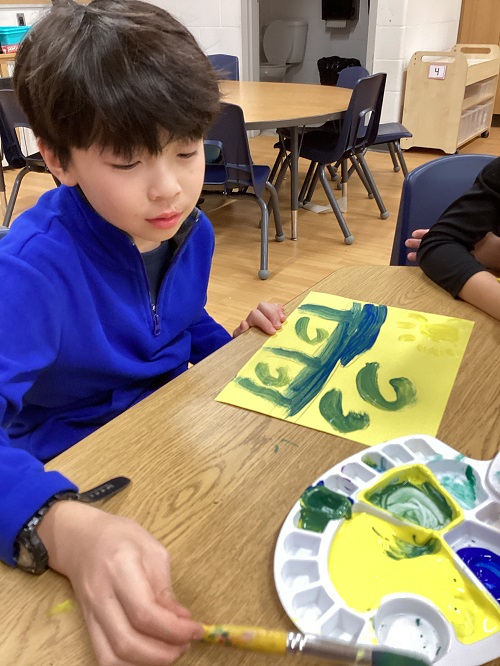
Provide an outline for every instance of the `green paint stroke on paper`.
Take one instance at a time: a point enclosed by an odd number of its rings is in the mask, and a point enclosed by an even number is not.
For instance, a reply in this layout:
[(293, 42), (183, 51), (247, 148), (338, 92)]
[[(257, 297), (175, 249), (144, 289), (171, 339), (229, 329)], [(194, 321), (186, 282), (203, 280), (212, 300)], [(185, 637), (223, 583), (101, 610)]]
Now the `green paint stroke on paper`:
[(308, 344), (316, 345), (324, 341), (328, 336), (328, 330), (321, 328), (316, 328), (316, 334), (314, 338), (309, 337), (308, 330), (308, 326), (310, 322), (310, 317), (302, 317), (297, 320), (295, 327), (295, 331), (297, 335), (300, 339)]
[(378, 383), (378, 371), (380, 364), (376, 362), (372, 362), (366, 364), (358, 373), (356, 379), (357, 389), (362, 399), (371, 405), (379, 409), (387, 411), (397, 411), (415, 402), (417, 397), (417, 393), (415, 387), (411, 381), (405, 377), (401, 377), (390, 379), (389, 382), (393, 389), (396, 397), (393, 401), (386, 400), (381, 393)]
[(368, 414), (360, 412), (350, 411), (344, 415), (342, 405), (342, 394), (340, 390), (333, 389), (324, 393), (319, 404), (319, 410), (324, 419), (338, 432), (345, 433), (363, 429), (369, 426), (370, 422)]
[(350, 519), (352, 514), (351, 503), (346, 496), (338, 494), (326, 487), (321, 482), (315, 486), (310, 486), (305, 490), (300, 499), (301, 512), (300, 512), (299, 527), (306, 530), (318, 532), (323, 532), (327, 524), (332, 520)]
[(389, 483), (384, 487), (367, 495), (368, 501), (398, 517), (423, 527), (440, 530), (450, 523), (453, 517), (453, 511), (446, 499), (431, 483), (427, 481), (417, 486), (408, 481)]
[(276, 374), (277, 376), (272, 375), (269, 368), (269, 364), (261, 362), (256, 364), (255, 372), (260, 381), (265, 385), (279, 387), (287, 385), (290, 381), (290, 376), (286, 367), (277, 369)]
[(308, 354), (292, 349), (270, 348), (266, 350), (277, 356), (289, 359), (303, 366), (296, 376), (286, 387), (279, 391), (249, 377), (237, 376), (234, 381), (243, 388), (277, 406), (283, 407), (286, 411), (286, 416), (295, 416), (320, 393), (337, 366), (345, 366), (355, 358), (372, 348), (376, 341), (387, 316), (387, 306), (364, 303), (354, 302), (349, 310), (341, 310), (313, 304), (302, 304), (298, 309), (304, 312), (338, 324), (315, 355)]
[(478, 504), (476, 489), (476, 478), (472, 467), (468, 465), (466, 468), (465, 473), (445, 474), (439, 476), (439, 482), (459, 504), (463, 508), (467, 510), (473, 509)]

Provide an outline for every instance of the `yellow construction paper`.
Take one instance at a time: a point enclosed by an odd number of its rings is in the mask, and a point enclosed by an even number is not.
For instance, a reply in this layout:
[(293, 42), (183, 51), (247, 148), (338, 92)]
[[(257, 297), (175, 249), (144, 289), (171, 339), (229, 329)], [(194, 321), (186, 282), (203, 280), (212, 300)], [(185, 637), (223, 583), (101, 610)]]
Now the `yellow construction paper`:
[(419, 432), (435, 437), (471, 333), (474, 322), (445, 316), (356, 301), (333, 295), (311, 292), (288, 318), (282, 330), (269, 339), (215, 399), (220, 401), (326, 432), (333, 433), (370, 446), (382, 441)]

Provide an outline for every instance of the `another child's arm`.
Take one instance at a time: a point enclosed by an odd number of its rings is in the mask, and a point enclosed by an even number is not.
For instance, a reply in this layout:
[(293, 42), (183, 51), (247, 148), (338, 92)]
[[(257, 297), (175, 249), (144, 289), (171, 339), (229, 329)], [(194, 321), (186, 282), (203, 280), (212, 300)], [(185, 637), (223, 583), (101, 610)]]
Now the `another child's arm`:
[(135, 664), (139, 666), (167, 666), (185, 652), (191, 640), (201, 638), (202, 630), (200, 625), (192, 620), (188, 611), (176, 601), (172, 588), (169, 557), (166, 549), (138, 524), (124, 517), (113, 515), (79, 502), (60, 501), (52, 506), (41, 522), (38, 531), (49, 555), (49, 566), (69, 578), (82, 610), (99, 664)]
[(242, 321), (238, 327), (233, 331), (233, 338), (237, 337), (252, 327), (256, 327), (260, 329), (265, 333), (272, 335), (282, 328), (282, 324), (287, 319), (283, 307), (279, 304), (274, 304), (266, 302), (261, 302), (257, 307), (250, 312), (246, 319)]
[[(473, 256), (487, 268), (500, 272), (500, 237), (488, 231), (485, 237), (476, 243), (472, 252)], [(412, 236), (405, 241), (405, 246), (412, 250), (407, 256), (409, 261), (416, 261), (417, 253), (423, 237), (430, 229), (417, 229), (412, 234)]]
[(406, 239), (405, 244), (406, 247), (412, 250), (411, 252), (408, 252), (407, 256), (408, 260), (416, 262), (417, 258), (417, 251), (421, 244), (421, 240), (425, 234), (430, 230), (428, 229), (416, 229), (412, 234), (410, 238)]
[(467, 280), (458, 294), (460, 298), (497, 319), (500, 320), (500, 283), (496, 277), (491, 273), (487, 271), (482, 271), (474, 274)]

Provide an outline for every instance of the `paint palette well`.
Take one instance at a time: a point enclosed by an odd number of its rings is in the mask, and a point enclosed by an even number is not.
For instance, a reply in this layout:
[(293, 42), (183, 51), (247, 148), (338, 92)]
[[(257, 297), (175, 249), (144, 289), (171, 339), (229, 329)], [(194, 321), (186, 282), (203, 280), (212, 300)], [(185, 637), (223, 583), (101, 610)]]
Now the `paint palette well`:
[(364, 450), (333, 467), (313, 483), (292, 508), (280, 532), (275, 551), (274, 573), (277, 590), (287, 614), (302, 632), (319, 634), (346, 641), (382, 645), (413, 650), (440, 666), (477, 666), (500, 656), (500, 498), (491, 483), (492, 462), (469, 459), (437, 439), (426, 435), (416, 435), (389, 441)]

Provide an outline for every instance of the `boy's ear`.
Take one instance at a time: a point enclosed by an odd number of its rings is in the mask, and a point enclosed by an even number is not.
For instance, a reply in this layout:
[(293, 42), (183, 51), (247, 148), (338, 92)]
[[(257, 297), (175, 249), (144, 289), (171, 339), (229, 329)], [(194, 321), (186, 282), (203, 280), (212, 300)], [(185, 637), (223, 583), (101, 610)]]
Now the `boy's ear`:
[(78, 184), (76, 179), (72, 172), (71, 166), (64, 169), (61, 164), (59, 159), (52, 149), (48, 147), (44, 141), (40, 139), (37, 139), (38, 148), (50, 172), (62, 183), (68, 186), (74, 186)]

